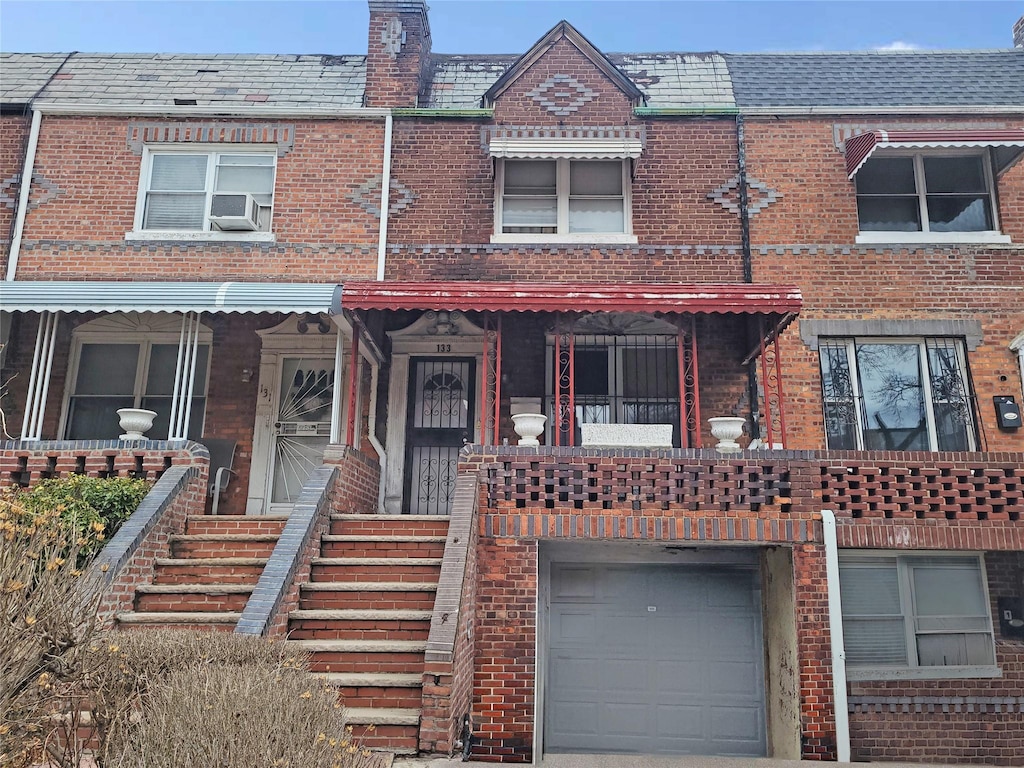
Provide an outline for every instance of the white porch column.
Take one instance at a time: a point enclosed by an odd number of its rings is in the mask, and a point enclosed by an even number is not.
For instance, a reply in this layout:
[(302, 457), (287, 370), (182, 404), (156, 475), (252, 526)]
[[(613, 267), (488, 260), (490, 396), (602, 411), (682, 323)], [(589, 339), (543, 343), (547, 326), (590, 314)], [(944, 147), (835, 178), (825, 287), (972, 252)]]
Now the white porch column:
[(37, 335), (21, 433), (22, 439), (29, 440), (40, 440), (41, 436), (49, 385), (60, 312), (41, 312)]
[(200, 313), (190, 312), (183, 315), (182, 319), (169, 423), (168, 440), (183, 440), (188, 438), (199, 343)]
[[(344, 421), (343, 407), (344, 371), (344, 341), (345, 337), (341, 327), (336, 327), (336, 342), (334, 368), (334, 385), (332, 395), (332, 403), (330, 433), (330, 444), (340, 444), (342, 440), (342, 425)], [(358, 332), (353, 327), (352, 332)]]
[(1022, 398), (1024, 398), (1024, 332), (1022, 332), (1010, 343), (1010, 349), (1017, 351), (1021, 380)]

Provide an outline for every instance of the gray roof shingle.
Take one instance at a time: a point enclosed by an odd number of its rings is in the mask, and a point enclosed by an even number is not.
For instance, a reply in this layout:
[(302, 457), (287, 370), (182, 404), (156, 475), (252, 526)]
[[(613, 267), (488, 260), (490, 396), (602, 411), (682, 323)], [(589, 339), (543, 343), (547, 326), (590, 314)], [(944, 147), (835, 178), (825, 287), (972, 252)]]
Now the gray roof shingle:
[(824, 53), (725, 54), (738, 104), (742, 107), (777, 107), (836, 106), (859, 107), (942, 106), (1024, 106), (1024, 49), (990, 51), (893, 51)]
[[(723, 54), (705, 53), (608, 54), (608, 58), (638, 85), (652, 108), (741, 107), (815, 107), (1024, 106), (1024, 49), (988, 51), (904, 51), (892, 52)], [(94, 104), (173, 105), (177, 100), (204, 106), (260, 104), (288, 107), (359, 107), (365, 90), (365, 56), (300, 55), (75, 54), (61, 67), (67, 54), (0, 54), (0, 103), (18, 105), (27, 102), (46, 84), (38, 101)], [(424, 107), (440, 109), (479, 108), (482, 96), (519, 57), (515, 55), (434, 55)]]

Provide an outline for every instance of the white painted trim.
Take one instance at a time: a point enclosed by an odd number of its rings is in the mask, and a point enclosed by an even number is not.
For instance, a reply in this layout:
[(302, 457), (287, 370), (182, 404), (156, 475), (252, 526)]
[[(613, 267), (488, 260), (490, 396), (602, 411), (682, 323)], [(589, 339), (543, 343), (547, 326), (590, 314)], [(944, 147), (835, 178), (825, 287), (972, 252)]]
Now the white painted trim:
[(855, 244), (884, 244), (897, 246), (903, 244), (960, 244), (965, 243), (1006, 245), (1012, 243), (1011, 237), (994, 231), (976, 232), (908, 232), (876, 231), (862, 231), (855, 238)]
[(266, 231), (238, 232), (200, 231), (191, 232), (147, 230), (126, 232), (124, 236), (125, 241), (157, 242), (249, 242), (276, 243), (275, 233)]
[(843, 633), (843, 619), (840, 586), (840, 577), (836, 523), (834, 512), (830, 510), (821, 510), (825, 554), (827, 595), (832, 662), (832, 679), (837, 750), (837, 762), (850, 763), (850, 746), (849, 719), (847, 703), (847, 691), (846, 658)]
[(33, 112), (19, 188), (19, 197), (13, 234), (8, 254), (6, 280), (11, 281), (15, 280), (28, 205), (42, 115), (37, 107)]
[(1024, 398), (1024, 332), (1022, 332), (1010, 343), (1009, 348), (1017, 352), (1020, 372), (1020, 377), (1022, 398)]
[(917, 667), (909, 668), (893, 668), (889, 667), (848, 669), (846, 673), (847, 680), (854, 681), (913, 680), (948, 680), (971, 679), (995, 679), (1003, 677), (1001, 669), (995, 665), (979, 665), (975, 666)]
[[(307, 356), (333, 360), (337, 366), (338, 337), (343, 336), (344, 328), (332, 323), (333, 333), (321, 334), (313, 327), (305, 334), (298, 333), (297, 326), (300, 315), (292, 314), (276, 326), (257, 331), (261, 344), (256, 406), (254, 412), (253, 439), (245, 515), (259, 515), (270, 514), (270, 484), (272, 480), (271, 463), (273, 459), (273, 427), (277, 406), (282, 358)], [(335, 393), (340, 392), (344, 403), (345, 376), (339, 375), (335, 367)], [(334, 412), (332, 407), (331, 435), (335, 434)], [(344, 414), (340, 412), (340, 419), (343, 424)], [(345, 368), (342, 362), (342, 374)], [(345, 347), (344, 341), (339, 346)]]
[(539, 243), (556, 244), (638, 244), (638, 236), (627, 234), (569, 234), (565, 235), (551, 234), (539, 234), (519, 233), (517, 234), (495, 234), (490, 237), (491, 244), (534, 244)]
[(320, 106), (314, 107), (263, 105), (148, 105), (115, 103), (109, 104), (60, 102), (35, 104), (34, 111), (50, 115), (108, 115), (190, 117), (236, 116), (249, 118), (262, 117), (292, 117), (348, 119), (383, 119), (391, 115), (391, 109), (339, 107), (335, 108)]

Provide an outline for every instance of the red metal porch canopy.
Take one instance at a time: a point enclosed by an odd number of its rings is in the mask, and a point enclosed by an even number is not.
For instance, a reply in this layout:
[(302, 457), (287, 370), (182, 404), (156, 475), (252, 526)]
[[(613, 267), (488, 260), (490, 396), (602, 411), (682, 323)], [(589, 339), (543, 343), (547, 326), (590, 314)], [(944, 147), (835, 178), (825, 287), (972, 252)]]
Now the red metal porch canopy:
[(608, 312), (754, 314), (792, 315), (798, 313), (803, 302), (799, 288), (790, 285), (748, 284), (549, 283), (453, 281), (449, 282), (351, 281), (343, 284), (335, 294), (332, 310), (336, 315), (341, 309), (380, 310), (412, 309), (515, 312)]
[(849, 178), (853, 177), (876, 150), (887, 148), (976, 148), (981, 147), (1008, 148), (996, 156), (996, 172), (1000, 173), (1013, 164), (1024, 150), (1024, 129), (993, 129), (989, 130), (930, 130), (896, 131), (874, 130), (851, 137), (845, 144), (846, 166)]

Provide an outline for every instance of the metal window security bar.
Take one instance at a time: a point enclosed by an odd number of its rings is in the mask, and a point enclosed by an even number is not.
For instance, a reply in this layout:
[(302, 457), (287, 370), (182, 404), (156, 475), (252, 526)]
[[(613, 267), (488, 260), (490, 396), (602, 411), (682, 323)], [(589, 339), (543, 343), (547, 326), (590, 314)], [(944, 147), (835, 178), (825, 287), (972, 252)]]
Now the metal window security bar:
[[(578, 445), (580, 440), (579, 424), (586, 423), (633, 424), (672, 424), (674, 446), (693, 445), (689, 413), (695, 406), (695, 399), (683, 397), (681, 390), (695, 373), (691, 356), (687, 354), (689, 345), (681, 333), (675, 336), (658, 334), (578, 335), (573, 333), (562, 318), (553, 338), (550, 352), (554, 377), (553, 393), (548, 398), (548, 411), (552, 416), (552, 442), (557, 445)], [(685, 402), (687, 410), (685, 423), (682, 411)]]
[(22, 440), (41, 440), (42, 430), (57, 333), (61, 312), (43, 311), (40, 315), (26, 402), (25, 412), (22, 425)]

